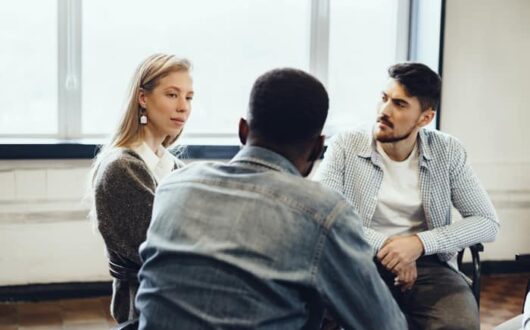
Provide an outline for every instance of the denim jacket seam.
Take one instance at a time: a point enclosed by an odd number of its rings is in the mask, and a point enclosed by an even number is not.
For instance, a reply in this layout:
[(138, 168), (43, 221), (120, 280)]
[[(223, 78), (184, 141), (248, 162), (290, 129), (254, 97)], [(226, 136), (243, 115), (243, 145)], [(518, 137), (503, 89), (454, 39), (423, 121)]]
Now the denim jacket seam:
[(340, 212), (347, 207), (351, 205), (345, 201), (339, 201), (324, 220), (323, 225), (328, 231), (331, 227), (334, 221), (337, 217)]
[[(240, 166), (244, 168), (255, 170), (257, 169), (264, 170), (269, 170), (271, 169), (266, 166), (265, 166), (262, 164), (258, 164), (254, 162), (249, 162), (243, 160), (239, 161), (238, 162), (238, 166)], [(273, 169), (271, 170), (275, 170), (277, 169)]]
[(310, 218), (314, 219), (317, 223), (322, 224), (322, 220), (326, 219), (319, 213), (313, 213), (311, 209), (291, 198), (282, 194), (276, 194), (272, 191), (267, 189), (263, 189), (260, 187), (252, 184), (248, 184), (231, 182), (227, 182), (222, 179), (194, 179), (192, 180), (179, 180), (172, 182), (173, 184), (178, 183), (200, 183), (211, 184), (223, 187), (223, 186), (227, 187), (240, 188), (244, 190), (249, 191), (260, 193), (272, 199), (283, 202), (290, 207), (310, 216)]
[(239, 159), (238, 159), (232, 162), (243, 162), (252, 163), (270, 168), (271, 169), (281, 172), (285, 172), (290, 173), (285, 167), (279, 164), (275, 164), (271, 162), (266, 161), (262, 159), (253, 157), (243, 157)]
[(316, 287), (317, 283), (316, 278), (323, 251), (325, 246), (325, 242), (327, 239), (327, 229), (323, 226), (319, 226), (319, 237), (318, 242), (316, 246), (314, 255), (311, 262), (311, 266), (310, 273), (311, 283)]
[(311, 277), (311, 281), (316, 284), (316, 280), (315, 278), (318, 271), (318, 267), (323, 250), (325, 245), (325, 241), (328, 237), (328, 233), (338, 215), (343, 210), (349, 205), (346, 201), (341, 201), (336, 205), (325, 219), (320, 227), (319, 239), (314, 256), (312, 262)]

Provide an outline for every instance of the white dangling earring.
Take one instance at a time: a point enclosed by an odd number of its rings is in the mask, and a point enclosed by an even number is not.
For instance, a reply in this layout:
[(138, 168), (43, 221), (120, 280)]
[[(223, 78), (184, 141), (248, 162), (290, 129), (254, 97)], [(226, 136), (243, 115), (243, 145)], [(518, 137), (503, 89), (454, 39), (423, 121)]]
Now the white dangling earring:
[(141, 125), (146, 125), (148, 121), (145, 111), (146, 110), (142, 107), (140, 107), (140, 111), (141, 115), (140, 116), (139, 121)]

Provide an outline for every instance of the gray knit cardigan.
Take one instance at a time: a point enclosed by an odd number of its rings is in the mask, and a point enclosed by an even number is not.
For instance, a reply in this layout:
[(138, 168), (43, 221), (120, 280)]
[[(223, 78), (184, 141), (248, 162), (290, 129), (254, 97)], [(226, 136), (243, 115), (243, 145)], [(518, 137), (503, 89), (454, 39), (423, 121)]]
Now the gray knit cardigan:
[[(139, 155), (130, 149), (120, 148), (109, 152), (102, 160), (98, 168), (94, 179), (95, 195), (95, 204), (98, 228), (104, 240), (109, 258), (113, 260), (120, 260), (124, 263), (140, 268), (141, 264), (138, 250), (141, 243), (145, 240), (151, 217), (155, 190), (158, 183)], [(175, 169), (182, 167), (183, 163), (176, 160)]]

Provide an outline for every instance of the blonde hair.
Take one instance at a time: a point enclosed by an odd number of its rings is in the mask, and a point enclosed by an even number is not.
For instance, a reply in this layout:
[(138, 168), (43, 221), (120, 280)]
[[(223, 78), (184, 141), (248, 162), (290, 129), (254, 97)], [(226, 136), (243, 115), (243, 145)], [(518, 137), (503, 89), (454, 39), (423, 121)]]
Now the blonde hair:
[[(103, 146), (93, 162), (91, 174), (90, 195), (93, 195), (93, 185), (97, 170), (103, 158), (112, 150), (119, 148), (126, 148), (136, 144), (144, 139), (145, 133), (145, 126), (140, 124), (141, 107), (139, 103), (139, 99), (140, 91), (151, 92), (155, 89), (161, 79), (174, 72), (189, 72), (191, 69), (191, 64), (187, 59), (174, 57), (174, 55), (162, 54), (157, 53), (147, 57), (137, 68), (130, 85), (125, 110), (120, 120), (117, 128), (108, 143)], [(181, 134), (182, 131), (174, 136), (168, 136), (163, 140), (162, 145), (166, 148), (174, 143)], [(94, 219), (94, 204), (89, 216)]]

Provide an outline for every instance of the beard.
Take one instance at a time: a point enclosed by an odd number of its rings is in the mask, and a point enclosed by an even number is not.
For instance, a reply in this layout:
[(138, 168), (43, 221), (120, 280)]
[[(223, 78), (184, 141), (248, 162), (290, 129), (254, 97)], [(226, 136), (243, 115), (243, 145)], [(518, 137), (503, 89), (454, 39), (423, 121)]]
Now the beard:
[(379, 142), (384, 143), (394, 143), (407, 139), (413, 132), (416, 127), (414, 125), (409, 131), (403, 134), (395, 136), (381, 136), (376, 133), (375, 135), (375, 139)]

